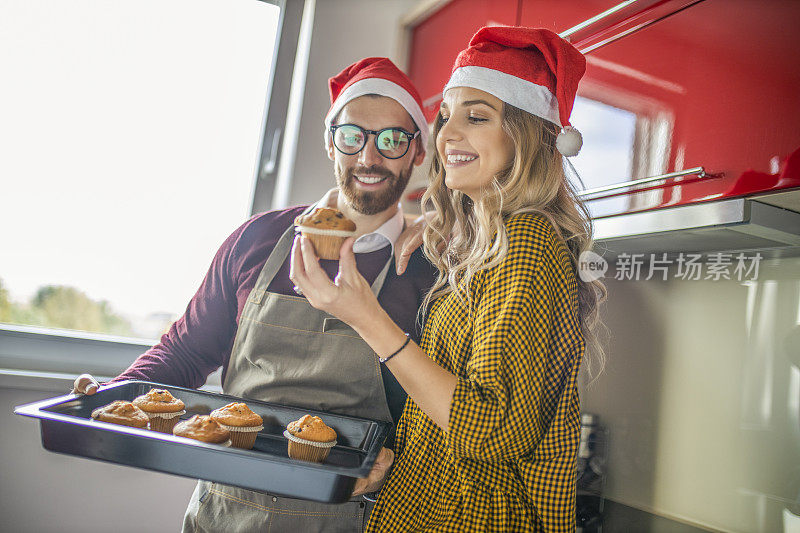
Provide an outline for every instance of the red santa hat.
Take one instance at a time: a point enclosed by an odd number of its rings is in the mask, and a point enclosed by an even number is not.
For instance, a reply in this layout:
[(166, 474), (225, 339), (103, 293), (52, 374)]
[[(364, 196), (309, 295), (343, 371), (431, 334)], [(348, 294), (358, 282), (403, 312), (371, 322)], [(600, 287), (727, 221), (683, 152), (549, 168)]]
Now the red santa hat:
[(363, 59), (347, 67), (337, 75), (329, 79), (329, 87), (331, 102), (331, 107), (325, 118), (326, 146), (330, 146), (332, 140), (329, 131), (333, 120), (345, 105), (353, 99), (369, 94), (376, 94), (394, 99), (404, 107), (420, 132), (422, 152), (426, 150), (429, 134), (428, 125), (423, 113), (421, 97), (408, 76), (397, 67), (388, 58), (372, 57)]
[(481, 28), (472, 38), (468, 47), (457, 56), (450, 79), (443, 90), (455, 87), (471, 87), (485, 91), (512, 105), (564, 128), (557, 138), (557, 149), (565, 156), (577, 155), (582, 145), (582, 138), (579, 132), (570, 126), (569, 119), (573, 106), (579, 81), (585, 71), (586, 59), (575, 47), (552, 31), (537, 28), (502, 26), (494, 26)]

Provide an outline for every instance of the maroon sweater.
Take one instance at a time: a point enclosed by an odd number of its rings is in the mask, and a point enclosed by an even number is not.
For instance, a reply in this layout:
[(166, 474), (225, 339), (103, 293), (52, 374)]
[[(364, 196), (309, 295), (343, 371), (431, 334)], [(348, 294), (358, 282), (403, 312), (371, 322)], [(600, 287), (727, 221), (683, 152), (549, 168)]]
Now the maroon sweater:
[[(302, 206), (280, 211), (273, 211), (253, 216), (226, 239), (216, 254), (200, 287), (189, 303), (185, 312), (162, 337), (159, 343), (137, 358), (127, 370), (113, 380), (138, 379), (191, 388), (201, 387), (209, 374), (222, 366), (224, 379), (242, 309), (268, 257), (282, 234), (306, 207)], [(391, 266), (378, 300), (395, 322), (417, 341), (421, 333), (417, 320), (417, 311), (435, 276), (435, 270), (418, 249), (412, 257), (405, 273), (399, 277)], [(389, 257), (391, 247), (387, 246), (377, 251), (355, 255), (358, 269), (368, 282), (372, 283)], [(391, 413), (395, 421), (399, 420), (406, 395), (389, 370), (382, 366), (384, 384)], [(288, 257), (268, 288), (272, 292), (295, 296), (289, 274)], [(338, 270), (338, 261), (320, 260), (320, 264), (332, 279)]]

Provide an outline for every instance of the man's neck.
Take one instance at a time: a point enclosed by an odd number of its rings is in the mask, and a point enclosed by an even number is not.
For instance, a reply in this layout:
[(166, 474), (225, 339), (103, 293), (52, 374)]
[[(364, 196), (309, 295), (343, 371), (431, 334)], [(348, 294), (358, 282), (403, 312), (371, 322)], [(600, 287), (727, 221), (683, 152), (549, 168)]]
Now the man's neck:
[(356, 238), (369, 233), (372, 233), (394, 216), (398, 212), (398, 207), (396, 204), (385, 210), (373, 215), (365, 215), (354, 210), (346, 201), (342, 194), (337, 194), (336, 199), (336, 207), (348, 218), (356, 224)]

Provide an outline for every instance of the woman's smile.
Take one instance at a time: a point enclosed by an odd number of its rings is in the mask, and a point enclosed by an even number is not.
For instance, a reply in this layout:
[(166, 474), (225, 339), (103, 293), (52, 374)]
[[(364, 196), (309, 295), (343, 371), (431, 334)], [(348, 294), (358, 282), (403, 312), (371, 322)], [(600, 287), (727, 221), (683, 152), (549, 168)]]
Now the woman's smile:
[(479, 156), (474, 153), (458, 150), (452, 150), (448, 149), (446, 152), (446, 159), (445, 168), (456, 168), (465, 166), (477, 160)]

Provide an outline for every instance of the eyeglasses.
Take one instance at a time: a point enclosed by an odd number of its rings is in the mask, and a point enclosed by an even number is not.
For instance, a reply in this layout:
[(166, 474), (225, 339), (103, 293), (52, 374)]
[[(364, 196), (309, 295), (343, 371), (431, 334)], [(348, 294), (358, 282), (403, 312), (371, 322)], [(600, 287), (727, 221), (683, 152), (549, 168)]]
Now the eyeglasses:
[(378, 131), (368, 130), (353, 124), (330, 125), (330, 130), (333, 139), (333, 143), (337, 150), (346, 155), (354, 155), (359, 153), (366, 145), (369, 134), (373, 134), (375, 138), (375, 145), (379, 153), (387, 159), (400, 159), (408, 152), (411, 141), (421, 134), (419, 130), (412, 134), (400, 128), (386, 128)]

